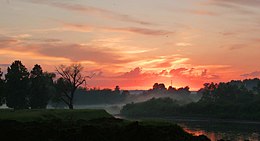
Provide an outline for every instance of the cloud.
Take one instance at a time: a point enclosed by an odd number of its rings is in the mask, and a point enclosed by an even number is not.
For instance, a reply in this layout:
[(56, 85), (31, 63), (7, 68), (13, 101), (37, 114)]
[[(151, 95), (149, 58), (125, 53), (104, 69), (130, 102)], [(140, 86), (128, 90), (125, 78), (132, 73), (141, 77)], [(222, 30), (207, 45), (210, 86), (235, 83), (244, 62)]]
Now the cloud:
[(255, 42), (260, 43), (260, 38), (256, 38), (252, 40)]
[(247, 47), (247, 45), (243, 44), (235, 44), (231, 46), (230, 45), (229, 50), (236, 50), (241, 49)]
[(26, 42), (38, 42), (51, 43), (55, 43), (63, 41), (61, 39), (53, 38), (36, 38), (28, 34), (20, 34), (18, 35), (12, 36), (8, 36), (0, 35), (0, 48), (4, 48), (17, 46), (19, 44), (24, 44)]
[(189, 69), (186, 68), (180, 68), (176, 69), (172, 69), (169, 73), (170, 74), (174, 77), (178, 77), (183, 75), (183, 73)]
[(2, 35), (0, 35), (0, 48), (7, 48), (19, 43), (20, 43), (20, 40), (16, 38)]
[[(98, 45), (94, 44), (83, 45), (79, 44), (67, 43), (62, 43), (62, 41), (58, 39), (33, 39), (35, 38), (18, 40), (12, 37), (4, 37), (0, 36), (0, 49), (3, 53), (4, 52), (10, 51), (18, 53), (30, 53), (34, 55), (32, 56), (41, 56), (67, 59), (74, 62), (77, 61), (87, 61), (92, 62), (98, 64), (123, 64), (128, 62), (132, 60), (130, 59), (126, 59), (128, 58), (124, 56), (120, 50), (110, 48), (102, 47)], [(17, 55), (16, 57), (13, 58), (17, 58)]]
[(155, 36), (166, 35), (174, 33), (174, 32), (163, 30), (159, 30), (146, 28), (132, 27), (126, 27), (124, 28), (106, 28), (106, 30), (120, 32), (127, 32), (140, 34), (147, 35)]
[(247, 7), (244, 6), (246, 6), (253, 7), (258, 6), (260, 5), (260, 1), (258, 0), (209, 0), (205, 2), (200, 3), (203, 5), (213, 5), (225, 8), (232, 9), (239, 13), (240, 14), (244, 14), (248, 15), (249, 14), (258, 14), (256, 13)]
[(231, 36), (238, 35), (240, 33), (234, 32), (220, 32), (221, 35), (226, 36)]
[(133, 33), (147, 35), (155, 36), (166, 35), (174, 33), (175, 32), (164, 30), (160, 30), (147, 28), (135, 27), (102, 27), (87, 25), (80, 24), (66, 23), (62, 23), (63, 25), (62, 29), (65, 31), (69, 31), (84, 32), (90, 32), (95, 30), (96, 31), (100, 30), (102, 31), (119, 32)]
[(260, 77), (260, 71), (255, 71), (253, 72), (244, 74), (240, 75), (240, 76), (248, 78), (251, 77)]
[(168, 61), (164, 61), (166, 62), (159, 63), (155, 65), (155, 68), (168, 68), (172, 66), (172, 63)]
[(139, 77), (140, 76), (142, 71), (140, 67), (138, 67), (134, 69), (129, 72), (127, 72), (120, 76), (120, 77), (131, 78)]
[(180, 43), (176, 43), (176, 46), (180, 46), (183, 47), (188, 46), (192, 46), (192, 44), (191, 43), (181, 42)]
[(209, 73), (208, 69), (204, 68), (176, 68), (178, 69), (173, 69), (169, 71), (169, 74), (173, 77), (188, 79), (207, 80), (217, 79), (221, 77), (218, 75)]
[(46, 56), (58, 57), (62, 57), (70, 59), (72, 61), (90, 61), (95, 62), (100, 64), (115, 63), (125, 63), (129, 61), (129, 60), (122, 59), (122, 58), (116, 50), (113, 50), (105, 48), (101, 48), (93, 46), (88, 45), (70, 44), (39, 44), (41, 45), (36, 45), (28, 46), (33, 49), (34, 49), (34, 52)]
[(66, 23), (62, 23), (63, 27), (61, 28), (65, 31), (69, 31), (84, 32), (89, 32), (93, 31), (94, 27), (89, 25), (76, 24)]
[(48, 43), (61, 43), (63, 40), (56, 38), (37, 38), (34, 37), (30, 38), (23, 39), (20, 41), (33, 42)]
[(260, 6), (260, 1), (258, 0), (212, 0), (210, 1), (215, 2), (227, 4), (234, 4), (241, 5), (256, 6)]
[(192, 13), (193, 14), (200, 15), (213, 16), (218, 16), (219, 14), (215, 12), (208, 11), (204, 10), (189, 10), (188, 12)]
[(117, 13), (117, 12), (112, 11), (100, 8), (84, 5), (74, 4), (62, 2), (60, 2), (48, 0), (40, 1), (42, 0), (27, 0), (27, 1), (38, 4), (42, 4), (47, 5), (64, 9), (68, 10), (73, 11), (79, 12), (96, 16), (103, 17), (101, 18), (114, 19), (120, 21), (134, 23), (144, 25), (154, 25), (153, 23), (137, 19), (129, 15)]
[(204, 69), (201, 73), (202, 78), (203, 77), (207, 75), (207, 69)]

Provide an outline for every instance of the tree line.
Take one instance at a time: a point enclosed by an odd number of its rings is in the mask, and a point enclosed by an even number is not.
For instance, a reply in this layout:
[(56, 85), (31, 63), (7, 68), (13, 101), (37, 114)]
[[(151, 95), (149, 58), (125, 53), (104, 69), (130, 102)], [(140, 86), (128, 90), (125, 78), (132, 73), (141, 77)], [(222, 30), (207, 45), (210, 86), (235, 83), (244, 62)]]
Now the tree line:
[(229, 82), (213, 83), (205, 83), (203, 88), (202, 88), (197, 92), (202, 96), (200, 100), (196, 102), (192, 102), (188, 104), (184, 105), (180, 105), (178, 101), (167, 98), (153, 98), (147, 101), (139, 103), (132, 103), (125, 105), (121, 111), (122, 115), (130, 117), (154, 117), (158, 116), (163, 117), (175, 116), (190, 117), (216, 118), (236, 119), (251, 120), (260, 120), (260, 84), (260, 80), (257, 78), (254, 79), (238, 80), (237, 81), (233, 80)]
[[(41, 109), (46, 108), (48, 104), (51, 99), (55, 101), (61, 100), (71, 109), (73, 109), (73, 101), (75, 92), (82, 84), (86, 82), (86, 78), (92, 78), (82, 74), (83, 67), (79, 64), (73, 64), (69, 66), (61, 65), (56, 68), (56, 73), (44, 72), (42, 68), (39, 64), (34, 65), (34, 66), (30, 72), (28, 70), (22, 63), (20, 60), (16, 60), (7, 68), (7, 72), (3, 78), (3, 73), (0, 68), (0, 103), (1, 105), (5, 103), (9, 108), (18, 109)], [(57, 73), (60, 77), (57, 79), (55, 79)]]

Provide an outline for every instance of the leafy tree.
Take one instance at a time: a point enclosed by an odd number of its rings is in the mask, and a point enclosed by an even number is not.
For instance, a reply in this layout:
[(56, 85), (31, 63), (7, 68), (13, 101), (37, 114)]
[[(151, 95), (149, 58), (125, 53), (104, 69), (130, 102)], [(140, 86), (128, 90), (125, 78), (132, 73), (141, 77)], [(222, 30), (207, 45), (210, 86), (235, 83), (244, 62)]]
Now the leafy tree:
[(183, 87), (177, 89), (177, 91), (181, 94), (187, 94), (185, 95), (190, 94), (189, 88), (190, 89), (187, 85), (186, 87), (183, 88)]
[(5, 82), (3, 78), (2, 80), (3, 72), (1, 71), (1, 67), (0, 70), (0, 104), (1, 106), (4, 102), (4, 96)]
[(7, 93), (6, 99), (6, 103), (8, 107), (16, 109), (28, 109), (29, 107), (28, 100), (29, 86), (29, 73), (27, 70), (27, 68), (23, 65), (21, 61), (17, 60), (16, 59), (7, 70), (7, 74), (5, 75), (6, 83), (6, 95)]
[(120, 94), (120, 87), (118, 86), (116, 86), (114, 90), (115, 94)]
[(30, 74), (30, 83), (31, 81), (30, 90), (30, 97), (29, 95), (30, 107), (33, 109), (45, 109), (50, 99), (52, 90), (53, 90), (53, 79), (55, 76), (55, 74), (45, 72), (44, 74), (43, 71), (40, 65), (36, 64), (32, 70)]
[(159, 89), (159, 84), (157, 83), (156, 82), (153, 86), (153, 90), (155, 90)]
[(68, 105), (69, 109), (73, 109), (73, 101), (75, 92), (77, 89), (79, 87), (84, 83), (86, 82), (86, 78), (92, 78), (88, 76), (83, 76), (82, 71), (83, 71), (83, 67), (79, 64), (73, 64), (69, 66), (61, 65), (57, 68), (56, 69), (57, 73), (62, 77), (58, 79), (56, 83), (57, 93), (57, 97), (61, 99), (64, 103)]
[(260, 81), (256, 84), (258, 85), (254, 87), (254, 91), (259, 95), (260, 95)]
[(214, 91), (218, 86), (218, 84), (216, 84), (212, 82), (213, 83), (206, 83), (204, 84), (204, 88), (199, 91), (202, 93), (202, 97), (200, 101), (201, 102), (209, 102), (214, 100)]

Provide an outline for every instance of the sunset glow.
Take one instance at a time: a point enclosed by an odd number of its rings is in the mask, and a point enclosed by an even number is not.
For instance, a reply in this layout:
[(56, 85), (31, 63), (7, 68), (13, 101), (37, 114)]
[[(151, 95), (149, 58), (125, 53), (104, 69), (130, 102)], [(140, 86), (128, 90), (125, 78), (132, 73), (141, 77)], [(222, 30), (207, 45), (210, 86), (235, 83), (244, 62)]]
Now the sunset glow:
[(0, 5), (0, 67), (5, 73), (7, 67), (15, 60), (21, 60), (29, 70), (36, 64), (40, 64), (45, 71), (54, 72), (56, 66), (63, 64), (80, 63), (84, 66), (86, 75), (96, 74), (92, 79), (87, 82), (88, 87), (113, 88), (118, 85), (123, 89), (149, 89), (156, 82), (169, 86), (172, 82), (174, 87), (190, 86), (192, 90), (197, 90), (202, 87), (205, 82), (213, 82), (228, 81), (234, 79), (240, 79), (260, 77), (260, 8), (260, 1), (256, 0), (168, 0), (161, 1), (139, 0), (112, 0), (100, 1), (78, 0), (1, 0)]

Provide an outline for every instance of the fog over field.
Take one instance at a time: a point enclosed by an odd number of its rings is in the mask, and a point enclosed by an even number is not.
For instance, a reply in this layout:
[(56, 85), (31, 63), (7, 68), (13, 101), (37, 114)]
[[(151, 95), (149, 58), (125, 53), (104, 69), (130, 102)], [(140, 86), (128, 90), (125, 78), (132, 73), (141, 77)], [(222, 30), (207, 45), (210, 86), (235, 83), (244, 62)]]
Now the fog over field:
[[(131, 103), (136, 103), (143, 102), (149, 100), (153, 98), (164, 98), (168, 97), (172, 99), (177, 101), (178, 104), (183, 105), (193, 102), (197, 102), (201, 97), (201, 95), (196, 92), (190, 92), (193, 94), (187, 94), (189, 95), (177, 93), (176, 94), (156, 93), (147, 94), (145, 90), (136, 91), (136, 90), (132, 91), (130, 90), (128, 95), (122, 96), (124, 95), (119, 95), (117, 98), (113, 99), (113, 95), (109, 96), (108, 96), (107, 100), (104, 98), (100, 99), (100, 97), (95, 95), (87, 94), (81, 91), (78, 91), (75, 96), (74, 104), (75, 104), (74, 108), (77, 109), (104, 109), (109, 113), (113, 115), (116, 115), (120, 113), (120, 111), (124, 105)], [(68, 108), (64, 106), (66, 105), (60, 105), (56, 107), (54, 106), (56, 105), (49, 104), (47, 108), (53, 109), (54, 108)]]

